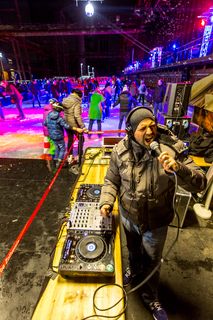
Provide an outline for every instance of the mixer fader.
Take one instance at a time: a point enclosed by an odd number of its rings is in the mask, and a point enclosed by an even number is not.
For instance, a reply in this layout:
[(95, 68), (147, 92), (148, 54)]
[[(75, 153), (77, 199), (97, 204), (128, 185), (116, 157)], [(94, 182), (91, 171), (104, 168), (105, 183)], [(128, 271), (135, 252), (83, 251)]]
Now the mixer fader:
[(102, 217), (100, 214), (99, 203), (95, 202), (76, 202), (70, 213), (70, 217), (68, 227), (69, 230), (73, 229), (78, 230), (85, 230), (104, 231), (102, 232), (108, 231), (112, 231), (112, 218), (111, 216), (107, 217)]

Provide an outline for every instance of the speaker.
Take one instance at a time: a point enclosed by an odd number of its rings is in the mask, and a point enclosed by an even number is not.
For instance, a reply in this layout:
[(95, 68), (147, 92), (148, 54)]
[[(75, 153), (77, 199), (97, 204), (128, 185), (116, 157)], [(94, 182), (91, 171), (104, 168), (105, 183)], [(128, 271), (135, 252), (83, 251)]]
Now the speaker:
[(181, 80), (182, 81), (189, 81), (190, 79), (190, 70), (187, 68), (186, 68), (182, 71)]
[(166, 115), (164, 115), (163, 124), (167, 126), (167, 128), (173, 132), (179, 139), (183, 140), (188, 138), (189, 136), (189, 130), (190, 126), (191, 118), (185, 117), (173, 117)]
[(175, 116), (180, 117), (186, 115), (192, 84), (180, 83), (167, 83), (166, 91), (163, 103), (163, 113), (164, 113), (170, 116)]

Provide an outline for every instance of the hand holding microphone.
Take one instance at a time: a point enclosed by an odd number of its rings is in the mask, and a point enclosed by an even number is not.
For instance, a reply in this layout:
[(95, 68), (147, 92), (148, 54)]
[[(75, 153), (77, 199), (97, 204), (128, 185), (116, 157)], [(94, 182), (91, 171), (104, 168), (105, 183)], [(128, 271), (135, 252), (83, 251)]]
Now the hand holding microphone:
[(159, 144), (155, 141), (154, 141), (150, 144), (150, 148), (155, 151), (158, 156), (158, 158), (163, 167), (164, 170), (168, 172), (172, 173), (177, 171), (179, 167), (178, 164), (172, 156), (167, 152), (161, 152)]

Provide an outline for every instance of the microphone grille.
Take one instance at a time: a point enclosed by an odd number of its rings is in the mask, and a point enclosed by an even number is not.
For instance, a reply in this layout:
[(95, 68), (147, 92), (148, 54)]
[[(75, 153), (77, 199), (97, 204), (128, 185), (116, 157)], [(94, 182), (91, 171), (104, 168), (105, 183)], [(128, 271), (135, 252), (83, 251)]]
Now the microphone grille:
[(160, 147), (159, 146), (158, 142), (155, 141), (151, 142), (150, 147), (150, 148), (155, 151), (156, 150)]

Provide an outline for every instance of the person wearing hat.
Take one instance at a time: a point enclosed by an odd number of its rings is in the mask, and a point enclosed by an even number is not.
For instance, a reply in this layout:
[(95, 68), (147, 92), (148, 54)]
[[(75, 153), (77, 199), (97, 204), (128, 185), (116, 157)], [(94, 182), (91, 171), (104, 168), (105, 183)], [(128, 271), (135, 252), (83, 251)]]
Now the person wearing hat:
[(47, 160), (53, 156), (54, 156), (55, 152), (55, 145), (54, 143), (49, 136), (49, 133), (47, 128), (44, 124), (48, 114), (52, 111), (53, 111), (53, 103), (57, 102), (58, 101), (54, 98), (50, 98), (52, 99), (49, 99), (49, 103), (44, 105), (43, 112), (43, 127), (44, 141), (43, 158)]
[[(124, 85), (124, 86), (121, 93), (118, 97), (118, 98), (113, 105), (113, 108), (118, 105), (120, 105), (119, 119), (118, 130), (121, 130), (124, 119), (126, 119), (127, 115), (132, 108), (132, 105), (137, 106), (137, 100), (133, 98), (131, 94), (128, 89), (127, 85)], [(120, 132), (118, 135), (120, 136)]]
[(59, 104), (59, 103), (55, 98), (54, 100), (50, 100), (50, 104), (52, 105), (53, 110), (48, 113), (46, 118), (44, 122), (44, 126), (48, 127), (47, 128), (50, 139), (54, 142), (55, 146), (55, 149), (54, 160), (56, 163), (56, 167), (59, 167), (61, 162), (64, 158), (65, 151), (64, 130), (64, 128), (67, 129), (81, 133), (83, 132), (83, 129), (75, 127), (72, 127), (68, 124), (66, 122), (59, 113), (63, 110), (63, 106)]
[[(64, 109), (64, 113), (65, 121), (72, 127), (80, 128), (83, 129), (82, 132), (88, 132), (88, 131), (84, 123), (82, 116), (82, 106), (81, 108), (83, 94), (81, 90), (77, 88), (74, 88), (71, 93), (70, 95), (62, 100), (62, 104)], [(73, 158), (73, 146), (74, 138), (76, 135), (78, 139), (79, 137), (76, 130), (74, 131), (70, 129), (66, 129), (66, 131), (68, 139), (67, 150), (69, 153), (68, 162), (72, 164)], [(82, 146), (78, 145), (78, 150), (83, 149), (83, 145)], [(83, 143), (84, 142), (84, 138), (82, 142)]]
[(128, 114), (126, 122), (126, 128), (127, 134), (119, 143), (115, 145), (112, 152), (109, 166), (105, 178), (101, 193), (100, 202), (100, 212), (102, 216), (108, 216), (112, 211), (117, 195), (121, 219), (125, 232), (129, 257), (129, 265), (124, 273), (123, 284), (126, 285), (130, 284), (133, 279), (135, 283), (146, 280), (140, 288), (140, 293), (144, 304), (151, 312), (154, 319), (160, 320), (164, 320), (168, 319), (167, 314), (159, 301), (158, 292), (160, 269), (162, 254), (167, 234), (168, 226), (172, 221), (174, 216), (173, 199), (177, 180), (178, 185), (191, 192), (199, 192), (205, 189), (206, 185), (206, 178), (203, 172), (190, 158), (186, 157), (186, 146), (164, 126), (157, 125), (154, 114), (149, 108), (141, 107), (136, 107)]

